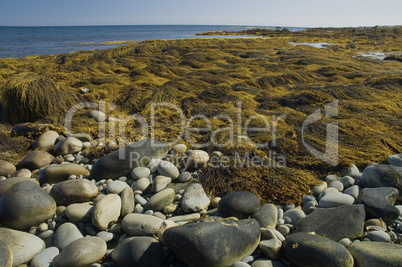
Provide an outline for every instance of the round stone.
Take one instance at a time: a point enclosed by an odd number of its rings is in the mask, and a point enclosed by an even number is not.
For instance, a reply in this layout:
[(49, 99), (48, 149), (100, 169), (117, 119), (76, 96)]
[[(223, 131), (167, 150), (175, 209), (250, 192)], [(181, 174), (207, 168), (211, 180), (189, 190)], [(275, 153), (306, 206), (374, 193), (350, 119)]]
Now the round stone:
[(342, 177), (340, 181), (343, 185), (345, 189), (350, 187), (354, 185), (355, 183), (355, 179), (349, 176), (346, 176)]
[(132, 213), (124, 217), (122, 224), (123, 231), (127, 234), (131, 236), (149, 236), (156, 235), (163, 221), (163, 220), (157, 217), (151, 215), (141, 214)]
[(31, 267), (36, 267), (51, 266), (52, 263), (54, 258), (59, 254), (59, 249), (56, 247), (49, 247), (42, 251), (33, 258), (29, 265)]
[(169, 205), (169, 204), (173, 203), (175, 196), (175, 191), (171, 188), (167, 188), (159, 192), (154, 195), (145, 203), (144, 207), (146, 210), (161, 211), (162, 211), (164, 207)]
[(20, 168), (22, 169), (18, 169), (13, 175), (13, 176), (18, 177), (23, 177), (28, 178), (32, 177), (32, 173), (29, 169), (25, 168)]
[(70, 219), (68, 220), (78, 223), (83, 222), (87, 222), (91, 221), (91, 218), (94, 207), (88, 203), (76, 203), (68, 206), (67, 207), (65, 211), (65, 215)]
[(36, 226), (50, 218), (56, 213), (56, 202), (34, 182), (28, 181), (21, 181), (13, 186), (4, 193), (0, 200), (0, 221), (2, 224), (18, 230), (28, 230), (31, 226)]
[(278, 218), (278, 210), (276, 206), (270, 203), (260, 206), (251, 216), (251, 218), (253, 218), (257, 220), (262, 228), (272, 229), (276, 229), (275, 228)]
[(180, 153), (178, 154), (185, 153), (187, 150), (187, 146), (184, 144), (177, 144), (173, 146), (173, 151), (176, 153)]
[(133, 183), (131, 187), (133, 191), (138, 191), (145, 192), (149, 186), (150, 184), (150, 182), (148, 178), (141, 178), (139, 179)]
[(55, 233), (54, 242), (55, 246), (60, 250), (62, 250), (68, 246), (71, 243), (78, 239), (83, 238), (83, 235), (75, 225), (69, 222), (65, 223), (64, 223), (58, 227)]
[(246, 218), (253, 214), (260, 206), (260, 200), (257, 195), (251, 192), (245, 191), (241, 191), (235, 192), (229, 194), (225, 196), (219, 201), (218, 208), (218, 212), (224, 217), (229, 217), (233, 216), (241, 219)]
[(328, 186), (328, 184), (324, 181), (322, 181), (320, 185), (317, 185), (312, 187), (312, 191), (314, 196), (319, 196)]
[(106, 189), (107, 193), (118, 194), (120, 194), (127, 186), (128, 188), (128, 184), (124, 182), (117, 180), (114, 181), (107, 185)]
[(53, 150), (55, 155), (60, 155), (73, 154), (78, 152), (81, 151), (82, 147), (82, 142), (78, 139), (74, 137), (69, 137), (56, 143)]
[(135, 180), (137, 180), (143, 178), (147, 178), (150, 174), (151, 172), (149, 168), (145, 167), (135, 167), (131, 172), (131, 177)]
[(60, 182), (54, 185), (51, 190), (50, 195), (56, 200), (57, 204), (62, 205), (69, 205), (74, 203), (78, 203), (90, 201), (98, 195), (99, 193), (98, 187), (92, 182), (86, 179), (77, 179), (73, 180), (69, 180)]
[(293, 209), (288, 210), (284, 213), (284, 217), (288, 217), (291, 219), (291, 223), (294, 227), (298, 221), (303, 218), (306, 217), (305, 213), (301, 210), (297, 208), (293, 208)]
[(388, 233), (381, 231), (371, 231), (369, 232), (368, 232), (367, 236), (371, 241), (382, 242), (390, 242), (390, 235)]
[(180, 173), (177, 167), (172, 163), (168, 161), (161, 161), (156, 168), (159, 174), (164, 176), (169, 177), (174, 180), (178, 178)]
[(17, 165), (21, 168), (26, 168), (32, 170), (33, 170), (48, 166), (53, 161), (54, 157), (54, 156), (44, 151), (34, 151), (30, 153)]
[(92, 218), (92, 222), (98, 229), (102, 230), (106, 230), (110, 224), (117, 221), (120, 215), (121, 211), (121, 200), (119, 196), (115, 194), (108, 194), (99, 200), (96, 204), (93, 211)]
[(338, 181), (334, 181), (330, 183), (329, 186), (330, 188), (334, 188), (338, 190), (340, 192), (342, 192), (344, 188), (344, 186), (342, 182)]
[(345, 192), (342, 193), (350, 195), (351, 196), (356, 199), (358, 198), (359, 194), (359, 192), (360, 190), (358, 185), (354, 185), (350, 187), (343, 191)]
[(53, 148), (57, 139), (59, 136), (60, 135), (56, 132), (51, 130), (42, 134), (38, 137), (33, 145), (33, 148)]
[(1, 160), (0, 161), (0, 176), (4, 176), (6, 177), (10, 175), (11, 175), (16, 172), (16, 168), (13, 164), (8, 162), (9, 161)]
[(97, 232), (97, 236), (101, 238), (106, 242), (107, 242), (111, 241), (114, 237), (114, 234), (110, 232), (102, 231), (98, 233)]
[(171, 183), (172, 179), (168, 177), (160, 175), (158, 175), (154, 180), (152, 186), (152, 191), (156, 193), (157, 192), (159, 192), (167, 187), (168, 184)]
[(60, 253), (54, 260), (53, 265), (55, 267), (60, 267), (83, 266), (88, 266), (101, 260), (105, 255), (107, 250), (107, 246), (105, 241), (99, 237), (94, 237), (86, 236), (88, 237), (81, 238), (71, 243), (63, 250)]
[(183, 167), (186, 169), (191, 170), (198, 169), (205, 166), (208, 162), (209, 161), (209, 157), (208, 153), (202, 150), (191, 150), (191, 151), (188, 155), (187, 159), (184, 161), (183, 162)]
[(186, 182), (192, 179), (192, 176), (190, 172), (185, 171), (185, 172), (180, 173), (178, 180), (179, 178), (179, 182)]

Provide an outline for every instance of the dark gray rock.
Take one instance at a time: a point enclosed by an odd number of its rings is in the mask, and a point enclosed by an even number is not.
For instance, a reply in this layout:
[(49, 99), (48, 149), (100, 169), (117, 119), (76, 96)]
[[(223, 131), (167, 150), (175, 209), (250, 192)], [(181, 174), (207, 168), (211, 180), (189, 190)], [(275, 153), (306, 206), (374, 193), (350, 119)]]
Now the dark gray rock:
[(162, 252), (162, 246), (159, 241), (152, 237), (140, 236), (142, 237), (131, 237), (126, 239), (117, 246), (113, 251), (111, 256), (113, 261), (117, 266), (126, 267), (136, 266), (147, 267), (154, 267), (161, 266)]
[(396, 244), (392, 244), (381, 242), (356, 242), (351, 245), (348, 249), (354, 258), (356, 267), (365, 266), (377, 266), (398, 267), (402, 266), (402, 260), (401, 245)]
[(402, 167), (389, 165), (379, 164), (372, 164), (365, 168), (362, 174), (362, 181), (363, 187), (375, 188), (378, 187), (393, 187), (397, 188), (400, 193), (398, 200), (402, 200), (401, 191), (402, 193)]
[(245, 219), (247, 220), (216, 222), (209, 222), (193, 223), (170, 228), (165, 231), (163, 235), (163, 239), (165, 244), (174, 254), (188, 265), (194, 267), (202, 267), (206, 266), (213, 267), (219, 267), (230, 266), (248, 256), (257, 248), (260, 240), (260, 227), (257, 221), (253, 219)]
[(241, 191), (235, 192), (229, 194), (225, 196), (219, 201), (218, 206), (218, 211), (223, 217), (227, 217), (234, 216), (240, 219), (246, 218), (252, 215), (260, 206), (260, 200), (257, 195), (251, 192), (245, 191)]
[(297, 232), (314, 232), (318, 235), (335, 241), (338, 241), (346, 237), (350, 239), (358, 238), (363, 236), (365, 217), (365, 210), (363, 205), (346, 205), (332, 208), (320, 208), (315, 210), (307, 216), (297, 222), (296, 227)]
[(270, 203), (263, 205), (256, 210), (250, 217), (256, 219), (259, 223), (261, 228), (274, 229), (275, 229), (276, 224), (278, 219), (278, 210), (276, 206)]
[(98, 187), (92, 182), (86, 179), (76, 179), (70, 180), (60, 182), (54, 185), (51, 190), (50, 194), (55, 200), (58, 205), (64, 205), (66, 206), (75, 203), (80, 203), (90, 201), (98, 195), (99, 193)]
[(12, 177), (5, 180), (0, 181), (0, 197), (10, 188), (17, 183), (22, 181), (26, 181), (28, 180), (33, 182), (39, 185), (39, 183), (36, 179), (32, 178), (18, 177)]
[(0, 176), (4, 176), (6, 177), (10, 175), (11, 175), (16, 172), (16, 168), (13, 164), (8, 162), (9, 161), (1, 160), (0, 161)]
[(305, 233), (296, 233), (286, 237), (286, 239), (282, 246), (286, 257), (293, 264), (300, 267), (325, 266), (353, 267), (353, 258), (346, 248), (337, 242)]
[(396, 220), (399, 216), (399, 210), (393, 205), (397, 199), (399, 195), (398, 190), (392, 187), (381, 187), (377, 188), (365, 188), (361, 190), (357, 201), (359, 204), (363, 204), (365, 207), (368, 219), (373, 218), (381, 218), (385, 221), (391, 222)]
[(170, 145), (167, 142), (150, 139), (145, 139), (131, 144), (130, 145), (108, 154), (99, 159), (93, 166), (89, 177), (96, 180), (107, 179), (116, 179), (122, 176), (128, 176), (133, 168), (145, 166), (151, 159), (160, 158), (166, 155)]
[(396, 166), (402, 167), (402, 153), (394, 155), (390, 155), (387, 159), (388, 164)]
[(31, 226), (36, 226), (50, 218), (56, 213), (56, 202), (34, 182), (28, 181), (21, 181), (13, 186), (3, 194), (0, 200), (0, 221), (2, 224), (18, 230), (28, 230)]
[(39, 168), (48, 166), (53, 161), (54, 157), (54, 156), (44, 151), (34, 151), (30, 153), (18, 164), (19, 168), (26, 168), (32, 170), (39, 169)]
[(70, 163), (67, 163), (63, 164), (51, 165), (47, 167), (40, 171), (38, 180), (42, 184), (46, 183), (53, 184), (63, 181), (67, 180), (69, 176), (73, 175), (78, 176), (82, 175), (85, 176), (89, 174), (88, 170), (84, 168), (84, 167), (77, 164)]

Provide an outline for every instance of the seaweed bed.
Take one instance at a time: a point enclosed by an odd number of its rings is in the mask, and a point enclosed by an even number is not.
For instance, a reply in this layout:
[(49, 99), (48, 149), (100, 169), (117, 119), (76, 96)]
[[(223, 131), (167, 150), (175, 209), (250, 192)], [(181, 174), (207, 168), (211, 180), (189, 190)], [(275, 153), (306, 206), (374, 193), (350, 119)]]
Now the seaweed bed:
[[(370, 28), (322, 28), (293, 32), (286, 30), (251, 29), (243, 32), (211, 32), (204, 35), (241, 34), (261, 36), (257, 38), (205, 38), (174, 40), (157, 40), (125, 45), (108, 50), (82, 51), (51, 56), (33, 56), (22, 59), (0, 59), (0, 82), (3, 122), (0, 126), (0, 158), (16, 163), (28, 152), (29, 138), (9, 137), (12, 122), (34, 121), (61, 124), (71, 101), (105, 101), (105, 105), (116, 104), (105, 112), (116, 117), (137, 114), (151, 121), (152, 102), (169, 102), (182, 110), (186, 120), (201, 114), (210, 119), (212, 131), (205, 133), (193, 131), (190, 136), (180, 141), (189, 145), (204, 143), (210, 145), (201, 148), (211, 152), (218, 149), (230, 156), (240, 153), (246, 157), (267, 157), (273, 160), (271, 155), (284, 156), (287, 168), (207, 168), (205, 184), (208, 191), (216, 195), (244, 189), (256, 191), (264, 201), (298, 202), (302, 193), (307, 193), (309, 185), (315, 184), (315, 178), (330, 172), (337, 172), (352, 162), (361, 168), (371, 162), (383, 162), (388, 155), (402, 152), (402, 64), (400, 59), (402, 51), (402, 27), (374, 27)], [(307, 151), (302, 141), (302, 125), (307, 116), (338, 99), (338, 115), (310, 124), (305, 130), (303, 138), (312, 147), (324, 152), (326, 137), (326, 122), (337, 122), (339, 127), (339, 163), (336, 167), (325, 163)], [(155, 138), (171, 141), (178, 137), (183, 123), (175, 109), (159, 106), (153, 114), (155, 122), (152, 128)], [(231, 133), (224, 127), (243, 125), (249, 117), (250, 127), (262, 127), (265, 117), (273, 127), (275, 121), (276, 132), (255, 132), (249, 135), (251, 141), (268, 144), (262, 148), (242, 143), (227, 143)], [(83, 109), (73, 119), (73, 132), (84, 132), (100, 138), (98, 122), (87, 117)], [(12, 87), (26, 76), (48, 81), (30, 97), (28, 90)], [(141, 138), (138, 122), (132, 121), (123, 135), (116, 140), (130, 142)], [(385, 60), (361, 54), (377, 52), (386, 54)], [(44, 103), (50, 94), (54, 105), (45, 108), (37, 103)], [(191, 127), (205, 127), (205, 120), (193, 120)], [(211, 143), (211, 133), (216, 130), (220, 132), (213, 138), (223, 147)], [(307, 44), (329, 43), (321, 49)], [(90, 92), (82, 95), (78, 93), (81, 88), (89, 88)], [(241, 102), (241, 119), (236, 119)], [(218, 118), (217, 114), (234, 120)], [(31, 117), (20, 114), (38, 114)]]

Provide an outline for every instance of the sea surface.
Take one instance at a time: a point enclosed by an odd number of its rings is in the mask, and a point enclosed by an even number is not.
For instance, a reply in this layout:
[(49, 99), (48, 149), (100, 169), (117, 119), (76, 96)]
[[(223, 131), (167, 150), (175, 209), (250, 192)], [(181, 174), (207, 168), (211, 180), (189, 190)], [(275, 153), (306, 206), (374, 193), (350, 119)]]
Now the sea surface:
[[(168, 39), (221, 37), (230, 38), (242, 36), (198, 36), (194, 34), (210, 31), (237, 31), (246, 30), (252, 28), (272, 28), (274, 27), (254, 26), (235, 26), (213, 25), (136, 25), (132, 26), (83, 26), (31, 27), (8, 27), (0, 26), (0, 58), (21, 58), (34, 55), (51, 55), (76, 51), (83, 50), (104, 49), (116, 47), (123, 44), (109, 44), (106, 42), (125, 41), (138, 41), (158, 39)], [(292, 27), (287, 29), (294, 31), (303, 29), (304, 28)]]

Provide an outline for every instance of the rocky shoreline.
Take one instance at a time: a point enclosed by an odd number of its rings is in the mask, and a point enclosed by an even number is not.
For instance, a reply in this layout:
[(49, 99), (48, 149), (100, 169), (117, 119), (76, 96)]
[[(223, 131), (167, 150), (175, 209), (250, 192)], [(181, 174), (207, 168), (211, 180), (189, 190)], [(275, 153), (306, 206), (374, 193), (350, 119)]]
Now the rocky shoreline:
[(200, 150), (192, 150), (182, 143), (169, 148), (168, 143), (151, 139), (144, 139), (107, 154), (98, 159), (89, 157), (85, 150), (97, 144), (88, 134), (62, 135), (54, 131), (47, 131), (39, 136), (33, 144), (34, 149), (16, 166), (4, 160), (0, 160), (0, 266), (11, 266), (218, 266), (401, 266), (402, 210), (400, 191), (402, 187), (402, 154), (388, 156), (388, 164), (370, 164), (361, 171), (353, 164), (343, 170), (342, 177), (332, 174), (321, 179), (320, 184), (311, 188), (311, 195), (304, 195), (301, 206), (266, 203), (261, 205), (261, 200), (254, 193), (245, 191), (233, 192), (221, 198), (207, 195), (201, 183), (203, 167), (223, 155), (217, 151), (210, 153)]

